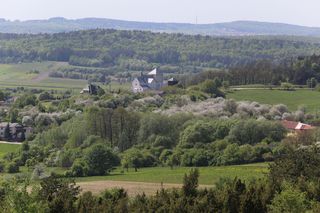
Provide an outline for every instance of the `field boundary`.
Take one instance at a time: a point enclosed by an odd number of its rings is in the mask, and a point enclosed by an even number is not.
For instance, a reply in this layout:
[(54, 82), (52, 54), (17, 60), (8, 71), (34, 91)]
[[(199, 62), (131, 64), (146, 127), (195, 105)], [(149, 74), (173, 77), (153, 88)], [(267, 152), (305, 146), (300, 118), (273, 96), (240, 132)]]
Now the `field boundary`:
[[(162, 189), (172, 189), (176, 188), (177, 189), (181, 188), (184, 184), (164, 183), (159, 182), (157, 183), (143, 182), (123, 181), (117, 181), (107, 180), (105, 181), (93, 181), (79, 182), (75, 183), (82, 189), (82, 192), (90, 191), (94, 194), (98, 194), (102, 192), (107, 189), (109, 189), (122, 188), (126, 190), (129, 196), (135, 196), (139, 194), (145, 193), (147, 195), (153, 195), (158, 191)], [(199, 188), (212, 188), (215, 186), (213, 185), (199, 185)]]
[(22, 143), (16, 142), (10, 142), (4, 141), (0, 141), (0, 144), (5, 144), (18, 145), (22, 145)]

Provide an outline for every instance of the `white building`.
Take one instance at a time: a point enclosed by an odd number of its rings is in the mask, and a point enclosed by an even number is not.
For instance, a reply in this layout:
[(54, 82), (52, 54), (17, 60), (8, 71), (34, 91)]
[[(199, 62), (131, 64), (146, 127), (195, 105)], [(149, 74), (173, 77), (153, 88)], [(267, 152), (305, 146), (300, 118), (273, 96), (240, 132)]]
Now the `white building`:
[(154, 69), (146, 75), (145, 76), (142, 72), (141, 74), (142, 75), (136, 78), (132, 81), (132, 91), (135, 93), (139, 93), (144, 92), (150, 90), (157, 90), (161, 89), (164, 85), (164, 82), (163, 73), (156, 69)]

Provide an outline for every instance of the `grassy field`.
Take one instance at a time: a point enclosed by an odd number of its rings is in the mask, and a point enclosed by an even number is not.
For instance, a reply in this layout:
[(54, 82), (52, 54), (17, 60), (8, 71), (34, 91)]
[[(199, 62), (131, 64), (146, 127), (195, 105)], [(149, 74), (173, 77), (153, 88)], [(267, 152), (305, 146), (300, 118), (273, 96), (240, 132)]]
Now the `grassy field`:
[[(101, 176), (77, 178), (75, 180), (81, 188), (83, 192), (90, 191), (95, 194), (98, 194), (102, 192), (106, 189), (123, 188), (127, 191), (130, 196), (134, 196), (143, 192), (148, 195), (152, 195), (162, 188), (180, 188), (182, 185), (184, 175), (190, 172), (191, 168), (181, 167), (172, 169), (167, 167), (155, 167), (151, 168), (145, 168), (139, 169), (137, 173), (133, 169), (123, 172), (121, 168), (118, 168), (110, 174), (106, 176)], [(256, 164), (241, 165), (233, 166), (211, 167), (203, 167), (199, 168), (200, 173), (199, 182), (201, 188), (205, 187), (208, 188), (213, 187), (221, 179), (227, 179), (225, 178), (233, 179), (237, 177), (245, 181), (248, 181), (254, 179), (263, 178), (268, 172), (268, 163), (258, 163)], [(46, 173), (54, 172), (58, 174), (63, 174), (67, 170), (60, 168), (47, 168)], [(20, 167), (20, 173), (31, 177), (33, 170), (29, 170), (25, 167)], [(0, 176), (6, 179), (12, 178), (12, 174), (1, 173)]]
[(6, 154), (11, 152), (15, 152), (19, 150), (20, 146), (20, 144), (6, 144), (0, 143), (0, 158), (1, 158)]
[[(182, 184), (184, 175), (189, 172), (192, 168), (188, 167), (177, 167), (172, 169), (168, 167), (152, 167), (150, 168), (142, 168), (135, 172), (134, 169), (129, 169), (129, 172), (125, 171), (121, 168), (117, 168), (108, 175), (104, 176), (100, 176), (84, 177), (76, 178), (76, 182), (83, 182), (106, 181), (122, 181), (135, 182), (158, 183), (163, 183)], [(257, 164), (236, 165), (232, 166), (210, 167), (198, 167), (200, 174), (199, 183), (203, 185), (212, 185), (217, 182), (221, 178), (230, 178), (232, 179), (236, 177), (240, 178), (244, 180), (248, 180), (256, 178), (262, 178), (268, 171), (268, 163), (255, 163)], [(48, 173), (53, 172), (59, 174), (63, 174), (68, 170), (61, 168), (47, 168), (46, 170)], [(16, 150), (20, 147), (17, 145), (11, 145), (2, 147), (7, 147), (6, 152), (11, 152)], [(20, 173), (23, 173), (31, 175), (31, 171), (30, 171), (25, 167), (20, 167)], [(11, 174), (2, 173), (3, 176), (11, 176)], [(3, 144), (0, 144), (1, 149)], [(5, 153), (5, 151), (1, 152)]]
[(50, 78), (49, 75), (50, 71), (56, 71), (59, 67), (66, 66), (66, 63), (58, 62), (40, 62), (38, 63), (33, 63), (11, 64), (0, 64), (0, 88), (7, 88), (24, 87), (28, 88), (49, 89), (63, 90), (68, 89), (75, 90), (79, 91), (86, 85), (87, 81), (83, 80), (63, 79), (59, 78)]
[[(152, 168), (144, 168), (137, 171), (139, 172), (134, 172), (133, 170), (129, 170), (129, 172), (123, 172), (120, 168), (114, 171), (108, 176), (101, 176), (93, 177), (77, 178), (76, 181), (79, 182), (101, 181), (105, 180), (118, 181), (145, 182), (154, 183), (170, 183), (181, 184), (183, 180), (184, 174), (188, 173), (191, 168), (180, 167), (172, 169), (165, 167), (154, 167)], [(264, 163), (258, 163), (260, 164), (255, 164), (232, 166), (210, 167), (203, 167), (199, 168), (200, 173), (199, 184), (211, 185), (217, 182), (221, 178), (232, 178), (238, 177), (244, 180), (249, 180), (255, 178), (262, 178), (264, 174), (268, 172), (268, 164)]]
[(107, 91), (116, 91), (120, 89), (120, 90), (124, 90), (131, 91), (131, 85), (130, 81), (129, 83), (123, 83), (121, 84), (115, 81), (112, 81), (110, 84), (106, 85), (101, 85), (102, 88)]
[(303, 89), (299, 89), (295, 91), (289, 91), (262, 89), (256, 90), (252, 89), (244, 90), (238, 90), (228, 94), (227, 97), (240, 101), (240, 100), (255, 101), (266, 104), (283, 104), (287, 105), (290, 110), (296, 110), (300, 106), (305, 106), (309, 112), (316, 112), (320, 111), (320, 92)]

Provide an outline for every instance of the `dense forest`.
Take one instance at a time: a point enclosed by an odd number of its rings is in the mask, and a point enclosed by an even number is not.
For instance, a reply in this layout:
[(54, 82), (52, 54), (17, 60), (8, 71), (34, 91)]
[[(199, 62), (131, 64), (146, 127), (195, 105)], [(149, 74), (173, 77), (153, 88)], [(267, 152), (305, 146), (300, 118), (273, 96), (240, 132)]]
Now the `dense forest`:
[(271, 60), (259, 60), (231, 67), (227, 70), (207, 71), (192, 75), (183, 75), (179, 78), (182, 85), (193, 85), (202, 82), (206, 79), (211, 79), (218, 78), (222, 80), (227, 81), (232, 85), (240, 85), (261, 84), (270, 86), (275, 85), (279, 85), (284, 82), (289, 82), (298, 85), (308, 85), (310, 88), (315, 87), (320, 80), (320, 56), (313, 55), (311, 56), (300, 57), (288, 59), (284, 59), (277, 63)]
[(283, 59), (320, 53), (320, 44), (314, 41), (291, 37), (212, 37), (208, 36), (158, 33), (135, 31), (103, 30), (90, 30), (66, 33), (29, 35), (7, 34), (0, 34), (0, 63), (11, 63), (37, 61), (67, 61), (70, 65), (111, 68), (118, 71), (136, 70), (139, 71), (149, 69), (153, 66), (161, 66), (165, 71), (172, 72), (193, 72), (200, 71), (204, 69), (221, 68), (226, 68), (248, 63), (261, 59), (269, 59), (275, 62), (280, 61)]

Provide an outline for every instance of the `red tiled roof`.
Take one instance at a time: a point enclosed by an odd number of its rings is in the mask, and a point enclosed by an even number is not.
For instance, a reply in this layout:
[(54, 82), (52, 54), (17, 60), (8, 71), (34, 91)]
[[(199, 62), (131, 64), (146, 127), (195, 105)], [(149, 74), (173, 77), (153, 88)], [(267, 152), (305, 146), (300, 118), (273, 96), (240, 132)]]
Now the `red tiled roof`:
[(281, 123), (286, 129), (295, 130), (307, 130), (314, 129), (314, 127), (310, 125), (299, 122), (292, 121), (282, 120)]
[(287, 129), (295, 130), (295, 128), (298, 124), (298, 122), (292, 121), (282, 120), (281, 123), (283, 126), (284, 127)]

